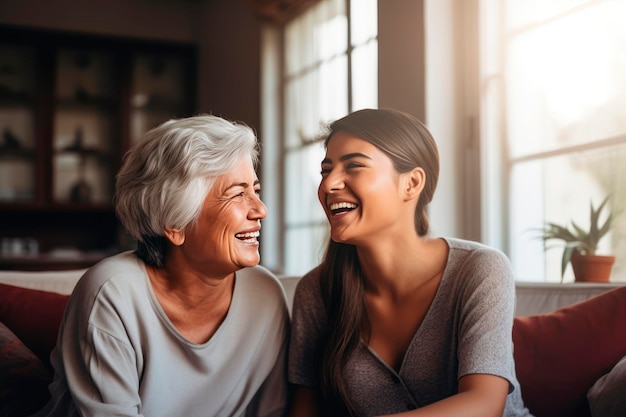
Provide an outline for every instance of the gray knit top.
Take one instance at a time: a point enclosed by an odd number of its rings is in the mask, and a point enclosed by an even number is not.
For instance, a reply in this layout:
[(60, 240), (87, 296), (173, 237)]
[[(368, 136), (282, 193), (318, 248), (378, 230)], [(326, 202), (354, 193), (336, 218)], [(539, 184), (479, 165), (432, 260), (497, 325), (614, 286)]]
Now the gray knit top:
[[(407, 350), (398, 372), (383, 362), (363, 340), (349, 360), (344, 375), (348, 391), (354, 400), (359, 416), (373, 416), (396, 413), (425, 406), (457, 393), (459, 378), (469, 374), (490, 374), (500, 376), (509, 381), (510, 387), (504, 417), (531, 417), (530, 412), (524, 407), (514, 365), (512, 335), (515, 300), (515, 285), (509, 260), (501, 252), (478, 243), (450, 238), (445, 238), (449, 248), (448, 260), (438, 289), (430, 307)], [(315, 387), (316, 383), (313, 359), (320, 335), (326, 320), (319, 285), (319, 269), (314, 269), (302, 278), (295, 292), (289, 360), (289, 380), (292, 384)]]

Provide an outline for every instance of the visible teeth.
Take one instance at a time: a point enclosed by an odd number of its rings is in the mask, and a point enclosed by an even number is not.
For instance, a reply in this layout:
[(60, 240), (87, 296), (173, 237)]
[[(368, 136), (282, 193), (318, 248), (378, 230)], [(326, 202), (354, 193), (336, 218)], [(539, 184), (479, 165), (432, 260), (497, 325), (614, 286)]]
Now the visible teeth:
[(343, 202), (339, 202), (341, 203), (334, 203), (330, 205), (330, 209), (332, 210), (345, 209), (353, 209), (357, 207), (357, 205), (353, 203)]
[(259, 230), (255, 232), (239, 233), (235, 235), (238, 238), (242, 239), (255, 238), (259, 236), (260, 234)]

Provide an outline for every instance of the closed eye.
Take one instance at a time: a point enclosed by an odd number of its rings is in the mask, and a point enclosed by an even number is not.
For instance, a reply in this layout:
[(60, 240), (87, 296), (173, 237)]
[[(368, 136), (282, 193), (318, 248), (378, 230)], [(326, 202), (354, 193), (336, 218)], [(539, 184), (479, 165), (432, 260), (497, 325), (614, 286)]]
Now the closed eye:
[(356, 168), (364, 167), (364, 165), (356, 162), (349, 162), (346, 167), (347, 169)]

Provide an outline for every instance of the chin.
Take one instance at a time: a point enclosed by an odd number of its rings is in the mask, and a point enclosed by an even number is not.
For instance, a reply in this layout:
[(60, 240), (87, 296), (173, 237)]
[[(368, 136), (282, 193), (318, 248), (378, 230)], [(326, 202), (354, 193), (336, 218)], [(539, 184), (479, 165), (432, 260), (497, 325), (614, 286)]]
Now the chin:
[(351, 244), (349, 237), (343, 236), (338, 232), (334, 234), (331, 230), (331, 238), (335, 243), (350, 244)]
[(260, 256), (255, 257), (257, 258), (249, 259), (245, 259), (241, 260), (238, 264), (241, 268), (258, 266), (257, 265), (260, 263)]

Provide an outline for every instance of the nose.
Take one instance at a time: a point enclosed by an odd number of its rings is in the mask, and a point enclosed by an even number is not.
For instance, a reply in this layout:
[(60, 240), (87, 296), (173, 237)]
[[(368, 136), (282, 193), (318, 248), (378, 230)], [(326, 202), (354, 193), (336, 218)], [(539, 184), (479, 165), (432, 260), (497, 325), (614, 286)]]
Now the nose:
[(343, 176), (339, 170), (333, 169), (322, 178), (320, 184), (319, 189), (324, 192), (329, 193), (343, 189), (345, 186)]
[(265, 205), (259, 197), (255, 195), (255, 198), (251, 200), (251, 206), (250, 214), (251, 218), (258, 219), (262, 219), (266, 218), (267, 214), (267, 209)]

